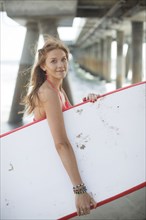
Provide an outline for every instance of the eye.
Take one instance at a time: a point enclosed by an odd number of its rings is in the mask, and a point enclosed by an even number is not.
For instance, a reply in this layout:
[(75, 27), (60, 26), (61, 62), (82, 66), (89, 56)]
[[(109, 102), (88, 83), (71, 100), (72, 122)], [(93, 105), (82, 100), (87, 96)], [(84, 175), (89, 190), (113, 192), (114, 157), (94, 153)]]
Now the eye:
[(57, 61), (58, 60), (55, 59), (51, 60), (51, 63), (56, 63)]
[(67, 61), (67, 58), (65, 57), (63, 57), (62, 61), (65, 62)]

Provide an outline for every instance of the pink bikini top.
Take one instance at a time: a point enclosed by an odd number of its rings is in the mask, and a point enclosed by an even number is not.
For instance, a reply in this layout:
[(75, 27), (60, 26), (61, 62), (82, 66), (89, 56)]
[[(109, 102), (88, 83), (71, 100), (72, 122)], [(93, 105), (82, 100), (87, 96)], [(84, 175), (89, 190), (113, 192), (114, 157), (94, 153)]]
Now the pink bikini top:
[[(64, 104), (61, 96), (59, 92), (54, 86), (51, 81), (47, 79), (47, 80), (51, 86), (54, 90), (56, 92), (57, 92), (62, 103), (62, 111), (64, 111), (70, 108), (71, 106), (71, 105), (68, 101), (67, 99)], [(37, 121), (34, 117), (33, 121)]]
[(54, 86), (51, 81), (47, 78), (47, 80), (51, 86), (54, 90), (55, 91), (57, 92), (62, 103), (62, 111), (64, 111), (71, 107), (70, 103), (66, 100), (64, 104), (61, 96), (59, 92)]

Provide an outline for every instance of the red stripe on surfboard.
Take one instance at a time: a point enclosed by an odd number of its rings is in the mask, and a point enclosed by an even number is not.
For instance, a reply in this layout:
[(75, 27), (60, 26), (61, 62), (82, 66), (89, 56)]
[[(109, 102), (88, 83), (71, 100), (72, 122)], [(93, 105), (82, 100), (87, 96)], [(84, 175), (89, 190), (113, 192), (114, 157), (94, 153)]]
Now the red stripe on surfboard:
[[(146, 187), (146, 182), (142, 183), (125, 191), (114, 196), (99, 202), (96, 204), (96, 208), (97, 208), (103, 205), (113, 201), (127, 195), (131, 193), (139, 190), (145, 187)], [(77, 216), (77, 212), (73, 212), (75, 213), (72, 213), (66, 216), (60, 218), (57, 220), (67, 220), (76, 216)], [(95, 208), (90, 208), (93, 209)]]
[(43, 119), (33, 122), (27, 124), (14, 129), (8, 132), (1, 134), (0, 137), (1, 138), (11, 134), (15, 132), (28, 127), (41, 121), (45, 120), (46, 119)]
[[(120, 91), (128, 89), (133, 87), (138, 86), (142, 84), (146, 84), (146, 81), (141, 82), (137, 83), (127, 86), (126, 86), (122, 88), (117, 89), (107, 93), (100, 95), (99, 98), (100, 98), (113, 94), (117, 92), (121, 92)], [(41, 121), (45, 120), (46, 119), (43, 119), (33, 122), (27, 124), (23, 126), (21, 126), (8, 132), (4, 133), (0, 135), (0, 138), (4, 137), (15, 132), (30, 126)], [(89, 102), (88, 100), (86, 101), (85, 101), (76, 105), (75, 105), (71, 107), (66, 110), (63, 111), (67, 111), (73, 108), (80, 106)]]
[[(138, 86), (142, 84), (146, 84), (146, 81), (141, 82), (130, 85), (126, 86), (122, 88), (117, 89), (107, 93), (100, 95), (98, 99), (112, 94), (119, 92), (123, 90), (125, 90), (133, 87)], [(76, 105), (73, 106), (68, 109), (67, 109), (63, 111), (68, 111), (68, 110), (73, 108), (76, 107), (77, 107), (86, 103), (91, 102), (87, 100), (88, 101), (85, 101)]]
[[(133, 87), (138, 86), (142, 84), (146, 84), (146, 81), (141, 82), (130, 85), (126, 86), (122, 88), (117, 89), (107, 93), (100, 95), (98, 99), (112, 94), (119, 92), (123, 90), (125, 90)], [(68, 110), (73, 108), (76, 107), (77, 107), (86, 103), (91, 102), (87, 100), (88, 101), (85, 101), (83, 102), (73, 106), (66, 110), (63, 111), (68, 111)]]

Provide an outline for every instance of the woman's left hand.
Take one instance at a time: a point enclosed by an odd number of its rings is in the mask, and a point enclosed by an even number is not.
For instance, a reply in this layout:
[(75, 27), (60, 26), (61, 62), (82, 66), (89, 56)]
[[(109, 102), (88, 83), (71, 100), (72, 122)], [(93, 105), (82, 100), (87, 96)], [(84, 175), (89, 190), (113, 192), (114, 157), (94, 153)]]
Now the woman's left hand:
[(89, 94), (88, 95), (88, 96), (83, 98), (83, 101), (88, 101), (93, 102), (97, 101), (97, 99), (101, 96), (98, 94), (91, 93)]

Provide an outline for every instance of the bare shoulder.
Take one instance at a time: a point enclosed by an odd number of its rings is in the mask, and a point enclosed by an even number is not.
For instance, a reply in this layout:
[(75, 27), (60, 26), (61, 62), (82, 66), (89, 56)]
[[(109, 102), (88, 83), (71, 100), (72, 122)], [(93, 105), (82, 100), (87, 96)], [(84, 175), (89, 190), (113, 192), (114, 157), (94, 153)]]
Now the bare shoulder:
[(48, 86), (46, 82), (44, 82), (39, 89), (38, 94), (39, 98), (41, 102), (46, 102), (52, 98), (57, 98), (57, 95), (55, 91), (49, 86)]

